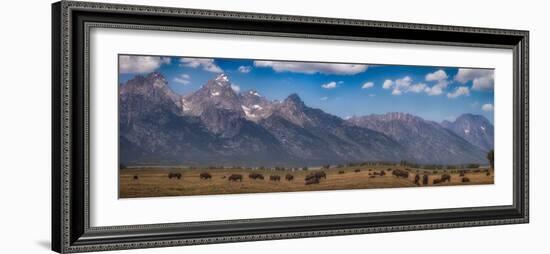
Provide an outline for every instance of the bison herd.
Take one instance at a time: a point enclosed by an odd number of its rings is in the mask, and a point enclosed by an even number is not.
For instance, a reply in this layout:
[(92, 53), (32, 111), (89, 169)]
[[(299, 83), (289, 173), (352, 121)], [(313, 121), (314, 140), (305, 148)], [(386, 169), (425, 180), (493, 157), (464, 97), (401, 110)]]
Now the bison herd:
[[(378, 176), (385, 176), (387, 172), (391, 172), (391, 174), (397, 178), (409, 179), (411, 171), (415, 172), (413, 180), (415, 185), (419, 186), (424, 185), (429, 185), (429, 175), (435, 176), (432, 180), (432, 184), (436, 185), (438, 184), (451, 183), (451, 175), (447, 173), (443, 173), (437, 177), (437, 171), (428, 172), (428, 171), (419, 172), (419, 170), (414, 171), (408, 168), (402, 169), (395, 169), (387, 168), (385, 171), (384, 169), (377, 171), (372, 169), (368, 169), (368, 178), (375, 178)], [(322, 179), (327, 179), (327, 175), (325, 171), (321, 170), (310, 172), (304, 177), (304, 185), (320, 184)], [(471, 171), (463, 170), (454, 170), (449, 173), (458, 173), (459, 181), (463, 183), (468, 183), (472, 180), (465, 176), (467, 172), (481, 173), (482, 172), (487, 176), (491, 175), (489, 170), (484, 171), (478, 170)], [(229, 175), (224, 175), (220, 178), (226, 179), (230, 182), (243, 182), (243, 174), (234, 173)], [(263, 174), (254, 172), (248, 174), (248, 178), (252, 180), (264, 180), (265, 178)], [(182, 173), (178, 172), (169, 172), (167, 175), (168, 179), (182, 179)], [(198, 177), (202, 180), (207, 180), (212, 179), (212, 174), (205, 172), (201, 172)], [(281, 182), (282, 176), (275, 174), (273, 175), (269, 175), (269, 181), (276, 182)], [(284, 180), (289, 182), (294, 180), (295, 176), (289, 173), (284, 176)], [(132, 176), (132, 180), (140, 180), (139, 176), (136, 174)], [(336, 173), (340, 175), (347, 173), (343, 170), (340, 170)], [(353, 172), (360, 173), (362, 169), (353, 169)]]

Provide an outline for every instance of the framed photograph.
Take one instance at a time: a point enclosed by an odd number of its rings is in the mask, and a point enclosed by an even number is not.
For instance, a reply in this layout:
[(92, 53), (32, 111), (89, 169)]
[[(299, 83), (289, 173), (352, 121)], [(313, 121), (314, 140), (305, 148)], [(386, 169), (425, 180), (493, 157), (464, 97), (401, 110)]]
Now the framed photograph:
[(354, 234), (522, 223), (528, 223), (528, 31), (326, 18), (63, 1), (52, 4), (53, 104), (52, 139), (52, 250), (63, 253)]

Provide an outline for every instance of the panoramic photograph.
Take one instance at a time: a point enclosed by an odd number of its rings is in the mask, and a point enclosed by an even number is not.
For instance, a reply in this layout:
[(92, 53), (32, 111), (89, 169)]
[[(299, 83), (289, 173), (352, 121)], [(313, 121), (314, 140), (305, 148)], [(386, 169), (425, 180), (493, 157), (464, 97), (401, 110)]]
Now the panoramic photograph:
[(127, 198), (279, 192), (445, 186), (494, 184), (494, 70), (468, 67), (394, 65), (375, 63), (351, 63), (309, 62), (253, 59), (204, 58), (180, 56), (118, 55), (118, 128), (119, 198)]

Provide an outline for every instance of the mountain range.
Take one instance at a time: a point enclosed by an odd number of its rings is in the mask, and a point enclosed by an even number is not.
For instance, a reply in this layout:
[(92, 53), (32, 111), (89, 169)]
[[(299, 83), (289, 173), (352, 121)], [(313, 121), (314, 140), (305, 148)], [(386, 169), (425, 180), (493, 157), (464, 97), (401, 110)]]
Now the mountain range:
[(194, 92), (184, 96), (174, 93), (162, 73), (154, 72), (144, 76), (138, 75), (120, 86), (119, 93), (119, 159), (122, 164), (164, 164), (248, 166), (287, 166), (296, 167), (366, 161), (397, 161), (404, 160), (425, 164), (439, 164), (486, 163), (485, 154), (493, 147), (493, 126), (483, 116), (464, 114), (452, 122), (435, 123), (407, 113), (392, 113), (354, 117), (346, 120), (306, 105), (297, 94), (292, 94), (282, 101), (270, 101), (254, 90), (237, 93), (231, 87), (231, 83), (227, 75), (221, 73)]

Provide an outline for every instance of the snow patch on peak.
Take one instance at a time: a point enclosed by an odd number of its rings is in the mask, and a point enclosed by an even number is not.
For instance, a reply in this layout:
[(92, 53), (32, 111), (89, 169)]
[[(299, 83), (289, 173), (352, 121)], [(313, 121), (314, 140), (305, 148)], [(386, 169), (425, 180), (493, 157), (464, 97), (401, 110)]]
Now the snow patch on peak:
[(470, 130), (469, 129), (465, 129), (464, 132), (465, 134), (469, 134), (470, 132)]
[(483, 126), (479, 127), (484, 131), (487, 129)]
[(220, 92), (213, 92), (212, 91), (211, 96), (219, 96), (220, 94)]
[(250, 90), (249, 93), (251, 95), (252, 95), (260, 97), (261, 96), (258, 92), (254, 90)]
[(228, 76), (223, 73), (221, 74), (220, 74), (214, 79), (219, 82), (217, 83), (221, 85), (220, 82), (229, 82), (229, 80)]

